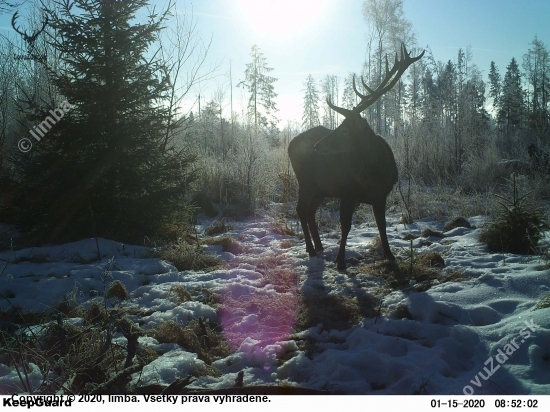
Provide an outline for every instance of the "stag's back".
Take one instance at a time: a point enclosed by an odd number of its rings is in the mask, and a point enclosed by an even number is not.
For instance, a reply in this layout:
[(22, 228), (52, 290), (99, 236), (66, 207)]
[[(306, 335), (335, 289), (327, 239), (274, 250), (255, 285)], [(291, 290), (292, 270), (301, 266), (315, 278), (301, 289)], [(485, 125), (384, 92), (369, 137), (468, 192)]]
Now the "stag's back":
[(294, 137), (291, 141), (288, 147), (288, 152), (291, 163), (299, 184), (311, 174), (309, 170), (313, 169), (313, 164), (317, 155), (314, 148), (314, 145), (332, 130), (322, 126), (318, 126), (301, 133)]
[(301, 192), (317, 196), (355, 198), (359, 201), (372, 204), (372, 202), (386, 197), (393, 187), (397, 180), (397, 169), (391, 148), (383, 138), (372, 133), (368, 137), (363, 135), (363, 143), (351, 153), (329, 154), (320, 154), (315, 149), (315, 144), (333, 131), (319, 125), (296, 136), (290, 143), (288, 149), (289, 157), (298, 181)]

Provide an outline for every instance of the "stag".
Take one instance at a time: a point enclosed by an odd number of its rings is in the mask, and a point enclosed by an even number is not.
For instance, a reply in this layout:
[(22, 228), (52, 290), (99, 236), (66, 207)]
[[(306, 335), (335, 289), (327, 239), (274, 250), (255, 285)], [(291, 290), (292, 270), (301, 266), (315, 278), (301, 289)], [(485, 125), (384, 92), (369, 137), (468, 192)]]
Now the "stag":
[(316, 256), (318, 251), (323, 250), (315, 218), (316, 211), (325, 197), (340, 198), (340, 221), (342, 234), (336, 261), (338, 270), (346, 270), (345, 255), (346, 242), (351, 226), (353, 213), (356, 203), (365, 203), (371, 205), (379, 232), (385, 259), (396, 260), (389, 247), (386, 231), (385, 211), (386, 199), (398, 179), (398, 172), (393, 153), (387, 142), (373, 131), (361, 114), (384, 94), (393, 87), (409, 66), (424, 56), (424, 52), (413, 58), (402, 43), (399, 59), (396, 53), (394, 65), (390, 71), (387, 56), (385, 77), (375, 90), (369, 88), (361, 77), (362, 84), (369, 94), (364, 95), (357, 90), (354, 76), (352, 87), (361, 100), (352, 110), (335, 106), (328, 97), (327, 103), (331, 109), (344, 116), (345, 120), (333, 131), (321, 126), (313, 128), (294, 137), (288, 146), (288, 154), (299, 185), (299, 195), (296, 209), (302, 226), (307, 251), (310, 257)]
[(32, 58), (32, 53), (34, 49), (34, 44), (37, 38), (45, 29), (49, 21), (47, 14), (44, 20), (40, 29), (36, 30), (30, 35), (25, 31), (21, 31), (16, 25), (16, 21), (18, 17), (18, 11), (16, 11), (12, 17), (11, 24), (13, 28), (17, 33), (21, 35), (23, 39), (27, 44), (27, 49), (28, 53)]

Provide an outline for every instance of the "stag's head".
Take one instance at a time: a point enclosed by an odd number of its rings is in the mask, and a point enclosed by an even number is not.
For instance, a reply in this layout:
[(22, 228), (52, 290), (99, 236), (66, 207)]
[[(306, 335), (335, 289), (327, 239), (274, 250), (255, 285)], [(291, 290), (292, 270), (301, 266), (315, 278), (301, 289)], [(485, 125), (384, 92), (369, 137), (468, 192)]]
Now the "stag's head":
[(315, 145), (316, 151), (321, 154), (329, 154), (350, 153), (360, 147), (360, 140), (365, 137), (365, 133), (374, 133), (364, 118), (362, 118), (361, 113), (373, 104), (396, 84), (408, 67), (416, 61), (423, 57), (425, 51), (415, 57), (411, 57), (404, 44), (401, 44), (400, 57), (396, 53), (393, 67), (390, 70), (387, 55), (386, 58), (386, 73), (380, 85), (374, 90), (369, 87), (361, 77), (362, 84), (368, 94), (364, 95), (357, 90), (355, 76), (353, 78), (353, 88), (356, 94), (360, 97), (361, 101), (352, 109), (348, 109), (336, 106), (327, 97), (327, 103), (331, 109), (346, 117), (340, 126), (326, 136)]
[(16, 25), (16, 21), (18, 17), (18, 11), (16, 11), (12, 17), (11, 24), (13, 28), (17, 33), (21, 35), (24, 41), (31, 47), (33, 46), (39, 34), (44, 31), (48, 23), (48, 16), (46, 15), (41, 28), (37, 30), (35, 30), (32, 34), (28, 34), (27, 31), (21, 31)]

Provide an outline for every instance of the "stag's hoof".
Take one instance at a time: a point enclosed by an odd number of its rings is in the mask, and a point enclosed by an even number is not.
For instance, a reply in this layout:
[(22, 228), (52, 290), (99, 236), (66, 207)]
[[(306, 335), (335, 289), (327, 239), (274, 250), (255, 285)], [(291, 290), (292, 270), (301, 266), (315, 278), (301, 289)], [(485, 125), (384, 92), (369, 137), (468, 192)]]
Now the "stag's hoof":
[(346, 264), (345, 262), (336, 262), (337, 264), (337, 270), (341, 271), (345, 271), (347, 269)]
[(313, 251), (308, 251), (309, 255), (309, 257), (317, 257), (317, 253), (314, 249)]

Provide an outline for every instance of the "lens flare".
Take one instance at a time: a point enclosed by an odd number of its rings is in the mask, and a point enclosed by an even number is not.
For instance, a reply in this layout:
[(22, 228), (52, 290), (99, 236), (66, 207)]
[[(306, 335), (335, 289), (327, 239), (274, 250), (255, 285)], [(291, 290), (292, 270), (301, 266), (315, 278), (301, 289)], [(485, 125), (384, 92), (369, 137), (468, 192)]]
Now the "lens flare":
[[(243, 288), (243, 283), (228, 286), (224, 295), (222, 305), (218, 313), (225, 336), (231, 346), (259, 366), (269, 371), (276, 356), (270, 346), (288, 339), (294, 328), (299, 303), (298, 286), (298, 276), (294, 270), (284, 266), (284, 257), (272, 254), (266, 255), (255, 270), (245, 269), (232, 269), (244, 278), (249, 278), (251, 282), (261, 282), (261, 288), (255, 287)], [(258, 273), (262, 274), (262, 279), (257, 277)]]

